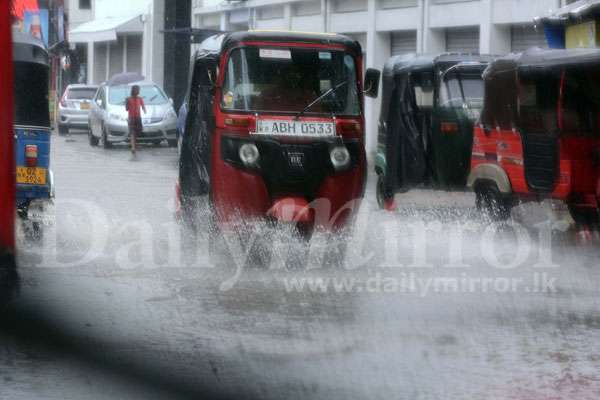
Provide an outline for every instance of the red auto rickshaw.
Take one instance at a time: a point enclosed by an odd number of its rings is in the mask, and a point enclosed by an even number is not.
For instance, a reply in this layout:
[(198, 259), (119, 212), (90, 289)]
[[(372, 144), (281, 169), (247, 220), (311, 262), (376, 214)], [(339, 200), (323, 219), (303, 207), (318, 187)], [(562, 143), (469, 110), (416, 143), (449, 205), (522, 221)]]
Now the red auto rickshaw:
[(254, 220), (272, 221), (294, 225), (304, 239), (309, 239), (316, 226), (335, 233), (348, 226), (363, 197), (366, 177), (364, 95), (377, 96), (380, 72), (368, 69), (363, 86), (362, 50), (359, 43), (342, 35), (263, 31), (248, 31), (215, 35), (205, 40), (193, 58), (191, 79), (187, 99), (187, 113), (181, 148), (179, 186), (183, 219), (191, 222), (198, 213), (198, 199), (208, 198), (214, 227), (220, 231)]
[(487, 209), (494, 217), (507, 218), (515, 201), (553, 199), (565, 201), (576, 222), (586, 223), (597, 220), (600, 189), (600, 49), (542, 50), (537, 48), (496, 60), (485, 70), (485, 102), (479, 126), (475, 126), (471, 173), (467, 184), (476, 192), (478, 207)]

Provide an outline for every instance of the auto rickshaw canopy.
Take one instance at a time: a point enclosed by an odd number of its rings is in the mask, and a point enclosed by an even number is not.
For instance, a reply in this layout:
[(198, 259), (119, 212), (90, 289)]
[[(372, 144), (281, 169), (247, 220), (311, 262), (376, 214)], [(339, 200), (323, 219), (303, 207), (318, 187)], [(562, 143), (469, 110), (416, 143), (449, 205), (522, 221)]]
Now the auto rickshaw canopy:
[[(483, 75), (485, 86), (485, 99), (480, 122), (486, 129), (497, 129), (510, 130), (521, 126), (520, 110), (523, 106), (524, 96), (522, 88), (523, 79), (529, 79), (546, 80), (547, 90), (557, 96), (558, 86), (550, 88), (551, 82), (559, 80), (561, 71), (568, 69), (582, 69), (600, 66), (600, 49), (557, 49), (549, 50), (537, 48), (532, 48), (522, 53), (511, 54), (497, 59), (489, 64)], [(556, 104), (551, 104), (552, 111), (556, 111)]]
[(195, 59), (210, 58), (216, 59), (226, 52), (230, 49), (241, 46), (248, 42), (261, 43), (272, 43), (276, 44), (281, 43), (306, 44), (343, 46), (355, 56), (362, 55), (362, 50), (359, 42), (343, 35), (330, 33), (318, 33), (270, 30), (249, 30), (251, 31), (228, 32), (215, 34), (202, 41), (194, 57)]

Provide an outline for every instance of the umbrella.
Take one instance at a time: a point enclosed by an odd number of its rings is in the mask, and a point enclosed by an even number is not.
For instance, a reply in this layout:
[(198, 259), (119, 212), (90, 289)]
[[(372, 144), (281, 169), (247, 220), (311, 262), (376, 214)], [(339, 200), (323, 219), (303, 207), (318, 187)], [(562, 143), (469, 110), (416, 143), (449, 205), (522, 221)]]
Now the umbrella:
[(113, 75), (108, 82), (108, 86), (123, 85), (129, 84), (135, 82), (142, 81), (146, 78), (144, 76), (138, 73), (130, 72), (122, 73)]

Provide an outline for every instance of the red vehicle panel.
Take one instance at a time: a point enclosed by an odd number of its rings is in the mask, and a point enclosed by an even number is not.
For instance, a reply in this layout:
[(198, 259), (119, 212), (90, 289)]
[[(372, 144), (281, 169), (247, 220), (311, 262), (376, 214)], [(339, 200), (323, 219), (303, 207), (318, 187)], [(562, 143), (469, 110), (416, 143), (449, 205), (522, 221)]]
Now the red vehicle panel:
[(600, 81), (597, 68), (600, 63), (600, 50), (541, 50), (537, 49), (521, 54), (507, 56), (492, 63), (484, 73), (485, 87), (485, 103), (480, 124), (474, 130), (474, 140), (469, 184), (478, 194), (478, 204), (491, 198), (490, 204), (507, 208), (516, 199), (530, 200), (553, 199), (564, 201), (569, 207), (575, 219), (598, 219), (598, 204), (600, 196), (600, 103), (593, 94), (594, 88)]

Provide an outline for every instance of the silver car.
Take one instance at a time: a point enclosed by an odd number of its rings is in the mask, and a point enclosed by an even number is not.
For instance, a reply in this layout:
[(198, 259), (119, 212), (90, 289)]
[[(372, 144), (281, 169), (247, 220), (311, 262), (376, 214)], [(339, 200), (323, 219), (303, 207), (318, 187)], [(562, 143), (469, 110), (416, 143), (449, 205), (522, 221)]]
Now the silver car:
[(100, 86), (93, 100), (89, 117), (89, 144), (95, 146), (101, 143), (106, 148), (110, 148), (114, 143), (129, 142), (128, 115), (125, 106), (125, 101), (130, 95), (132, 85), (140, 85), (140, 95), (144, 100), (147, 113), (142, 115), (143, 134), (136, 140), (141, 143), (152, 143), (158, 145), (165, 139), (170, 146), (177, 146), (177, 133), (176, 129), (177, 117), (172, 100), (168, 98), (162, 89), (154, 83), (147, 81), (142, 81), (119, 85), (110, 85), (105, 83)]
[(60, 134), (67, 134), (70, 129), (79, 129), (88, 130), (89, 113), (92, 100), (97, 92), (98, 86), (92, 85), (73, 84), (67, 87), (59, 103), (59, 115), (58, 128)]

